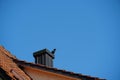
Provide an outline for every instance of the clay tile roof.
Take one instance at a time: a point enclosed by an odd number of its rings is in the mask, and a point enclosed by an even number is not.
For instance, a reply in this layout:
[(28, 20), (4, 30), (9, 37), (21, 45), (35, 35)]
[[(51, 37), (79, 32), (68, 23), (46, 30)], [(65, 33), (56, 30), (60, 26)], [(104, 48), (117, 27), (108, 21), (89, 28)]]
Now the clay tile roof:
[(9, 51), (5, 50), (4, 47), (0, 46), (0, 69), (1, 67), (12, 80), (31, 80), (30, 77), (25, 74), (18, 66), (13, 60), (18, 58), (14, 57), (16, 56), (11, 55)]
[(9, 51), (5, 50), (6, 49), (2, 46), (0, 46), (0, 51), (6, 55), (7, 56), (11, 58), (16, 59), (16, 57), (11, 54), (10, 53)]
[(101, 79), (96, 77), (86, 76), (88, 75), (83, 75), (79, 73), (76, 73), (68, 71), (55, 68), (45, 66), (40, 64), (36, 64), (20, 60), (19, 60), (8, 51), (7, 50), (6, 51), (4, 47), (0, 46), (0, 68), (1, 68), (6, 72), (8, 76), (12, 78), (12, 80), (31, 80), (31, 79), (20, 67), (20, 66), (22, 67), (26, 67), (28, 66), (33, 68), (40, 69), (47, 71), (52, 72), (59, 74), (60, 74), (72, 77), (79, 78), (85, 80), (83, 79), (87, 80), (85, 79), (92, 80), (104, 80), (106, 79)]

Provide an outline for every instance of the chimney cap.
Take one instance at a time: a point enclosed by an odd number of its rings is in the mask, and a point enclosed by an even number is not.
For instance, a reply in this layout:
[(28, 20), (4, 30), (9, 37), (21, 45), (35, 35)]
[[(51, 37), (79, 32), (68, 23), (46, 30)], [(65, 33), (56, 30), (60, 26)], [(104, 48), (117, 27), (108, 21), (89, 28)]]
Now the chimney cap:
[(39, 56), (46, 53), (47, 54), (53, 58), (54, 60), (54, 54), (47, 49), (45, 47), (45, 49), (34, 52), (33, 55), (35, 57)]

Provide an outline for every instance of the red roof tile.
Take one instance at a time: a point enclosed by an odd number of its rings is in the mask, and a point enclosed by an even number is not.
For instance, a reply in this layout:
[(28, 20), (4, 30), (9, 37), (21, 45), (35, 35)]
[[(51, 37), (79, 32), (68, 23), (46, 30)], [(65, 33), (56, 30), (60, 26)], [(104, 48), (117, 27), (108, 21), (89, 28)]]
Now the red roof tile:
[[(1, 46), (0, 47), (0, 68), (1, 68), (6, 72), (9, 77), (10, 77), (14, 80), (18, 79), (21, 80), (31, 80), (18, 66), (18, 65), (12, 60), (17, 59), (7, 51)], [(18, 76), (18, 74), (19, 74), (19, 75)]]

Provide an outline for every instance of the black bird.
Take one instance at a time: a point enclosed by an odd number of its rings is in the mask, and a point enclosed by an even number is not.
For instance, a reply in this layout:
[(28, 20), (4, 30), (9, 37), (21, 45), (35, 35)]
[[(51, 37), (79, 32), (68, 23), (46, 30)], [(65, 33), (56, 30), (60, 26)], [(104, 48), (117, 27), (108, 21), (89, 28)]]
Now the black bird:
[(56, 49), (54, 49), (50, 52), (53, 54), (55, 53)]

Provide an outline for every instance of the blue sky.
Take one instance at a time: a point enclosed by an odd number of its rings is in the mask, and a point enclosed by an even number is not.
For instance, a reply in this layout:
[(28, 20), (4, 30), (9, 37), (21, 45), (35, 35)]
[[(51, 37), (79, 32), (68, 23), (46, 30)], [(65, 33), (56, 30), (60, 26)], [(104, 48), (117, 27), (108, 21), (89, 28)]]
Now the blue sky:
[(54, 67), (71, 71), (88, 75), (95, 76), (102, 78), (106, 78), (108, 80), (119, 80), (120, 68), (120, 61), (119, 63), (120, 55), (120, 1), (118, 0), (58, 0), (43, 0), (45, 1), (39, 0), (1, 0), (0, 3), (0, 45), (2, 45), (14, 55), (18, 58), (22, 60), (25, 60), (29, 62), (34, 62), (34, 59), (32, 55), (35, 51), (47, 48), (51, 50), (55, 48), (57, 49), (54, 62)]

